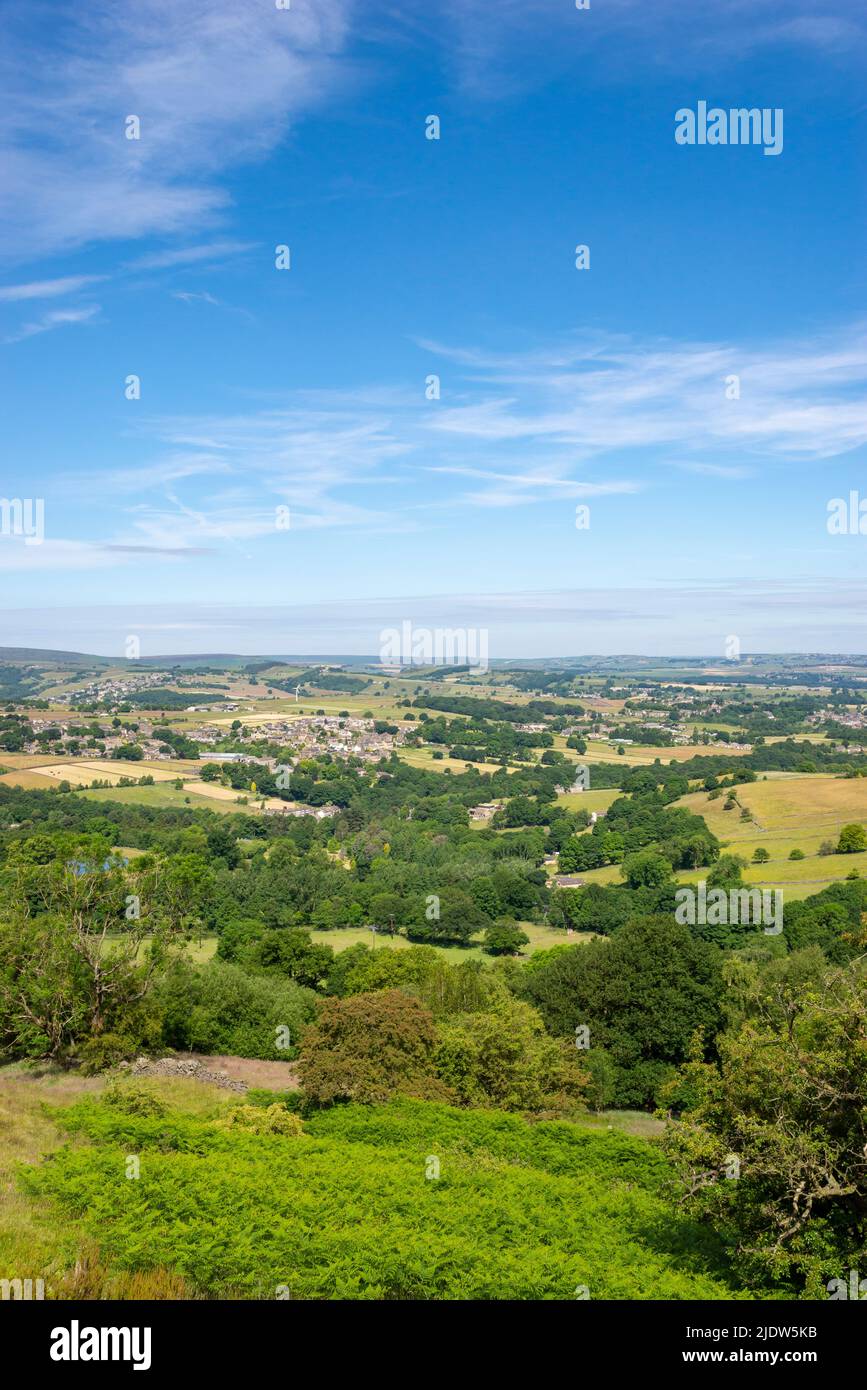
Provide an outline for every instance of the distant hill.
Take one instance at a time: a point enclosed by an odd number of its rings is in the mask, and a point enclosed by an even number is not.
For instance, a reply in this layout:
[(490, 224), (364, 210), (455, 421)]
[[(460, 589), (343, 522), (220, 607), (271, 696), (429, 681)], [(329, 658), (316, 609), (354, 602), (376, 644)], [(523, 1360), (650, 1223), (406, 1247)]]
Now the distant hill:
[[(608, 672), (660, 680), (680, 676), (691, 681), (703, 673), (723, 683), (745, 681), (778, 673), (789, 675), (801, 671), (821, 672), (826, 681), (834, 677), (835, 668), (860, 670), (867, 667), (867, 655), (822, 653), (742, 653), (739, 660), (728, 660), (718, 655), (691, 657), (635, 655), (602, 656), (590, 654), (569, 657), (525, 658), (491, 658), (490, 669), (499, 673), (540, 671), (581, 673)], [(109, 657), (74, 651), (20, 647), (0, 647), (0, 663), (17, 664), (27, 663), (126, 669), (229, 669), (252, 672), (274, 666), (302, 668), (332, 666), (379, 674), (381, 670), (379, 656), (342, 654), (184, 653), (151, 655), (134, 660), (120, 656)], [(447, 668), (405, 668), (417, 679), (437, 678), (465, 673), (466, 668), (458, 666)]]
[(360, 667), (378, 664), (378, 658), (369, 656), (306, 654), (287, 655), (206, 653), (145, 656), (135, 660), (120, 656), (108, 657), (72, 651), (18, 647), (0, 647), (0, 662), (19, 663), (56, 663), (62, 665), (80, 665), (137, 669), (178, 667), (182, 668), (210, 666), (249, 668), (252, 662), (264, 668), (269, 666), (320, 667), (327, 665)]
[(21, 647), (0, 647), (0, 662), (29, 662), (42, 663), (50, 661), (65, 665), (80, 664), (91, 666), (95, 664), (106, 666), (131, 664), (122, 659), (114, 659), (77, 652)]

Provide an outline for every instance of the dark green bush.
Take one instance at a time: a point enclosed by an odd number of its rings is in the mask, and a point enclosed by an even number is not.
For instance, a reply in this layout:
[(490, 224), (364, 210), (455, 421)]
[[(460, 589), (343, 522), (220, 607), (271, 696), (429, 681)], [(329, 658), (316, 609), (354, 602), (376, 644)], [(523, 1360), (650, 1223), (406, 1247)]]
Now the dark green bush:
[[(302, 1028), (313, 1019), (316, 997), (313, 992), (277, 974), (249, 974), (240, 966), (214, 961), (200, 967), (179, 961), (163, 978), (155, 994), (163, 1012), (163, 1044), (178, 1050), (223, 1053), (253, 1058), (288, 1060), (296, 1056)], [(288, 1035), (289, 1047), (278, 1046), (278, 1040), (286, 1041)], [(289, 1031), (278, 1036), (279, 1027)]]

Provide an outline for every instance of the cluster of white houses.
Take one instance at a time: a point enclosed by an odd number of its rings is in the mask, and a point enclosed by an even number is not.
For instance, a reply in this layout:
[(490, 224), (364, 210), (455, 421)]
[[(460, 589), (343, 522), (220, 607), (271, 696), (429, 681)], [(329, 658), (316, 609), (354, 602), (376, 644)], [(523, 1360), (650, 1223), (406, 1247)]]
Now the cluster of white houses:
[[(74, 732), (82, 727), (78, 720), (49, 719), (31, 718), (29, 722), (35, 734), (57, 731), (58, 736), (53, 742), (59, 746), (56, 751), (83, 757), (89, 761), (97, 759), (112, 759), (121, 746), (134, 743), (142, 749), (145, 760), (154, 761), (170, 760), (175, 754), (161, 743), (159, 733), (149, 721), (140, 720), (136, 731), (127, 728), (109, 729), (99, 735), (84, 735)], [(34, 738), (24, 741), (22, 751), (29, 755), (45, 753), (45, 741)], [(69, 744), (77, 745), (71, 750)]]
[[(391, 753), (405, 739), (402, 731), (395, 734), (375, 731), (373, 719), (348, 716), (317, 715), (291, 720), (271, 720), (234, 731), (233, 740), (240, 743), (266, 741), (292, 748), (300, 759), (313, 758), (326, 752), (343, 757), (355, 756), (364, 762), (377, 762)], [(226, 738), (226, 728), (214, 725), (206, 725), (190, 731), (190, 737), (206, 748)]]

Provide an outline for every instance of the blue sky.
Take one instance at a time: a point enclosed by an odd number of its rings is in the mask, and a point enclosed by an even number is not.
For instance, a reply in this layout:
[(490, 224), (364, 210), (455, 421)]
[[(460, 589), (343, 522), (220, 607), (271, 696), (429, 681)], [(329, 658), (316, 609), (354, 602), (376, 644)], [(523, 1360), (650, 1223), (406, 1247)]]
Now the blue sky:
[[(746, 650), (866, 651), (864, 536), (827, 534), (828, 500), (867, 488), (867, 316), (864, 311), (864, 71), (867, 19), (856, 0), (724, 0), (710, 7), (645, 0), (595, 0), (581, 12), (563, 0), (370, 3), (239, 0), (139, 0), (135, 6), (83, 2), (74, 8), (27, 2), (9, 13), (0, 75), (4, 202), (0, 215), (4, 497), (45, 499), (45, 540), (1, 535), (2, 643), (123, 654), (127, 635), (139, 635), (143, 655), (185, 651), (375, 653), (384, 626), (485, 627), (492, 657), (632, 652), (722, 655), (729, 634)], [(785, 146), (776, 158), (756, 146), (678, 146), (674, 112), (703, 100), (716, 107), (782, 108)], [(275, 269), (275, 246), (291, 247), (291, 270)], [(575, 245), (590, 246), (590, 270), (575, 269)], [(125, 399), (128, 375), (141, 377), (141, 399)], [(440, 140), (424, 138), (428, 115), (440, 116)], [(140, 140), (125, 138), (127, 116), (140, 117)], [(425, 399), (429, 375), (440, 376), (440, 400)], [(590, 506), (589, 528), (575, 529), (577, 505)], [(289, 529), (274, 525), (278, 507), (289, 507)]]

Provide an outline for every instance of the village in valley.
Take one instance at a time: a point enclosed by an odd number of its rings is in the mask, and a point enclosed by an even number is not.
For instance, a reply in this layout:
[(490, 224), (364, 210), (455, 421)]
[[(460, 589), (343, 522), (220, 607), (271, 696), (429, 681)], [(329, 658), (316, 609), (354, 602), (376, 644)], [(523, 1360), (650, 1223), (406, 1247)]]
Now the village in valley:
[[(184, 663), (70, 657), (65, 661), (18, 657), (0, 662), (6, 699), (0, 711), (0, 783), (159, 804), (320, 819), (337, 816), (340, 804), (310, 791), (317, 768), (364, 780), (389, 778), (394, 759), (448, 777), (472, 769), (478, 774), (480, 795), (467, 809), (469, 825), (510, 833), (503, 812), (509, 797), (483, 793), (493, 773), (556, 772), (552, 793), (565, 808), (586, 808), (586, 834), (604, 817), (620, 772), (643, 767), (678, 767), (703, 756), (750, 760), (785, 740), (803, 739), (829, 754), (860, 756), (867, 678), (857, 658), (845, 669), (830, 659), (794, 668), (790, 660), (756, 657), (743, 662), (677, 663), (581, 662), (497, 663), (490, 669), (397, 668), (355, 658), (320, 665), (282, 659), (204, 658)], [(582, 861), (580, 870), (554, 853), (546, 855), (543, 870), (551, 890), (581, 891), (593, 882), (609, 882), (613, 869)], [(798, 893), (797, 874), (789, 862), (775, 874)], [(793, 782), (793, 771), (769, 769), (762, 780)], [(772, 830), (757, 816), (737, 825), (764, 834)], [(770, 870), (752, 867), (750, 877), (764, 882)], [(823, 776), (819, 762), (799, 777)]]

